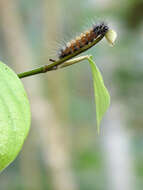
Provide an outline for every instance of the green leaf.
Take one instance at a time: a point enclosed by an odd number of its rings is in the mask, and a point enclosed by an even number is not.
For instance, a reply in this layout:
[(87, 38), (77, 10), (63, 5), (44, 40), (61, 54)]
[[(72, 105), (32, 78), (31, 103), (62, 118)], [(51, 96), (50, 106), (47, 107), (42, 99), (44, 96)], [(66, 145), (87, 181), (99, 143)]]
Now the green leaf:
[(108, 91), (105, 86), (100, 72), (93, 60), (91, 55), (89, 59), (88, 59), (91, 66), (93, 78), (94, 88), (95, 99), (96, 107), (96, 116), (97, 124), (98, 134), (100, 130), (100, 123), (102, 119), (104, 114), (108, 108), (110, 104), (110, 96), (108, 92)]
[(14, 160), (21, 149), (30, 127), (30, 122), (31, 118), (29, 101), (28, 101), (26, 93), (22, 84), (20, 80), (14, 72), (7, 66), (1, 62), (0, 63), (0, 171), (1, 171), (5, 168)]

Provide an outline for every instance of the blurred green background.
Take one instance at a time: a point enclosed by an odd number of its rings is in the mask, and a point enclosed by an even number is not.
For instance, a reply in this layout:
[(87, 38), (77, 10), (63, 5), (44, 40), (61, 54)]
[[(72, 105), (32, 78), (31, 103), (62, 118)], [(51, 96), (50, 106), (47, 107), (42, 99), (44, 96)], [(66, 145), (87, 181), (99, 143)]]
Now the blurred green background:
[(93, 24), (93, 22), (104, 21), (108, 23), (109, 27), (117, 31), (118, 37), (114, 48), (110, 47), (105, 39), (84, 54), (92, 54), (103, 75), (104, 80), (111, 96), (111, 105), (102, 122), (100, 135), (97, 136), (94, 98), (91, 71), (89, 65), (85, 62), (61, 70), (22, 79), (30, 100), (32, 115), (32, 124), (30, 132), (21, 152), (15, 161), (2, 172), (0, 178), (0, 190), (112, 190), (143, 190), (143, 96), (143, 56), (142, 52), (143, 46), (143, 0), (121, 0), (117, 1), (113, 0), (0, 0), (0, 59), (18, 73), (24, 71), (34, 68), (47, 63), (49, 58), (56, 59), (56, 52), (63, 42), (70, 40)]

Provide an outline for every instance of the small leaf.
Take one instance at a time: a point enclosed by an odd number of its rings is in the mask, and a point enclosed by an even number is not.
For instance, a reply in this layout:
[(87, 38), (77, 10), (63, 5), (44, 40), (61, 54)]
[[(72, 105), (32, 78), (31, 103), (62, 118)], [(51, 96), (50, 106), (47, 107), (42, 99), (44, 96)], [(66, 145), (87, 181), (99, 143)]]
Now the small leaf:
[(14, 160), (21, 149), (30, 127), (30, 118), (31, 118), (29, 102), (27, 98), (27, 96), (23, 86), (20, 80), (14, 72), (7, 66), (1, 62), (0, 63), (0, 171), (1, 171), (5, 168)]
[(93, 61), (92, 56), (90, 56), (89, 61), (89, 62), (91, 66), (93, 78), (94, 88), (95, 99), (96, 107), (96, 116), (97, 124), (98, 134), (100, 130), (100, 123), (104, 114), (109, 106), (110, 104), (110, 96), (105, 86), (104, 87), (104, 83), (100, 72), (96, 65)]
[(105, 35), (105, 37), (108, 42), (111, 46), (113, 46), (117, 37), (117, 33), (113, 30), (111, 30), (111, 29), (107, 31)]

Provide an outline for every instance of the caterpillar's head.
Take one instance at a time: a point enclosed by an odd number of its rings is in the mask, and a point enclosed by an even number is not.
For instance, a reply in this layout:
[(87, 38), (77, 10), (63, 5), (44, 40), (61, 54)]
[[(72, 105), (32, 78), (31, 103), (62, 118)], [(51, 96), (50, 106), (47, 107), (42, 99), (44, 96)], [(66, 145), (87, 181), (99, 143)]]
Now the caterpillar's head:
[(93, 29), (93, 30), (96, 35), (105, 35), (106, 33), (109, 29), (109, 27), (103, 22), (99, 24), (94, 26)]

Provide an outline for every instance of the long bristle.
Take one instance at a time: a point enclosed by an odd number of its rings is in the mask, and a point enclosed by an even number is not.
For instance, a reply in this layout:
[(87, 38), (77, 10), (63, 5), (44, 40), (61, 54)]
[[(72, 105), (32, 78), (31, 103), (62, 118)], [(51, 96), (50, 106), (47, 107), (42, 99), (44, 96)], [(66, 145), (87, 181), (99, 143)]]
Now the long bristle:
[(95, 40), (100, 35), (104, 36), (109, 29), (109, 28), (103, 21), (102, 23), (94, 25), (92, 29), (90, 29), (87, 31), (86, 31), (79, 36), (74, 39), (76, 40), (73, 40), (67, 43), (65, 47), (61, 49), (60, 50), (58, 54), (58, 55), (60, 59), (65, 57), (77, 51), (81, 48), (87, 45)]

